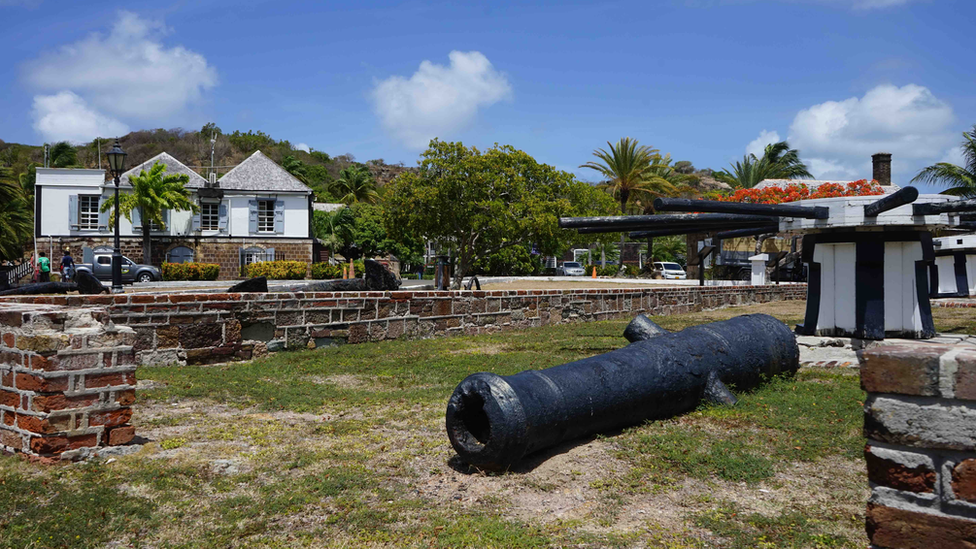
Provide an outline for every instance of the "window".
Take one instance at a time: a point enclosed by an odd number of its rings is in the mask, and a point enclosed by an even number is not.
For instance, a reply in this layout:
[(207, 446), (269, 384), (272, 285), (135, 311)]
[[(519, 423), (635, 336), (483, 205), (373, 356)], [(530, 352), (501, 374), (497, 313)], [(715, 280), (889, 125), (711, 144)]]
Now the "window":
[(219, 230), (219, 204), (215, 203), (201, 203), (200, 226), (201, 230)]
[(84, 230), (97, 230), (99, 219), (99, 195), (80, 195), (78, 198), (78, 221), (79, 229)]
[(274, 200), (258, 200), (258, 232), (274, 233)]
[(97, 259), (97, 263), (101, 265), (110, 265), (112, 260), (111, 256), (107, 256), (103, 255), (104, 256), (98, 256)]
[(243, 259), (244, 265), (250, 265), (251, 263), (267, 261), (271, 261), (275, 258), (265, 250), (257, 247), (253, 247), (243, 250)]

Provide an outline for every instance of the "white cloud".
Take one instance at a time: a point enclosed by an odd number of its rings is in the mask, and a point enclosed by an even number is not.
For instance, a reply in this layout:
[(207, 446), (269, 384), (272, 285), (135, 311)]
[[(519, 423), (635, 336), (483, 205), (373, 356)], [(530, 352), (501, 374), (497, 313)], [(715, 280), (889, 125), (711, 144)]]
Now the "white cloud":
[(293, 146), (293, 150), (300, 150), (305, 152), (308, 153), (311, 151), (310, 146), (305, 143), (299, 143)]
[(505, 75), (497, 71), (483, 54), (477, 51), (467, 52), (453, 51), (449, 54), (450, 66), (443, 66), (424, 60), (412, 77), (392, 76), (378, 83), (372, 93), (375, 111), (385, 129), (410, 148), (423, 149), (433, 137), (443, 138), (473, 122), (479, 109), (511, 97), (512, 88)]
[(746, 153), (755, 155), (757, 158), (761, 158), (765, 152), (765, 148), (767, 145), (781, 141), (779, 134), (775, 131), (768, 131), (763, 128), (758, 137), (748, 144), (746, 148)]
[[(209, 65), (204, 57), (181, 46), (166, 48), (160, 40), (168, 31), (161, 22), (144, 19), (133, 13), (123, 11), (108, 35), (94, 33), (83, 39), (28, 62), (23, 67), (23, 75), (27, 83), (39, 90), (46, 91), (69, 90), (86, 101), (96, 111), (109, 112), (114, 116), (146, 123), (161, 123), (171, 128), (186, 109), (201, 100), (204, 92), (217, 84), (216, 70)], [(35, 129), (40, 130), (35, 119)]]
[(63, 91), (54, 95), (39, 95), (34, 97), (32, 114), (34, 119), (34, 128), (48, 141), (68, 141), (74, 143), (90, 142), (95, 136), (119, 136), (128, 133), (128, 127), (120, 121), (105, 116), (91, 109), (81, 97), (69, 91)]
[(953, 164), (957, 166), (966, 166), (966, 160), (963, 153), (963, 148), (959, 145), (958, 147), (954, 147), (948, 150), (945, 154), (939, 161)]
[[(791, 147), (799, 149), (802, 157), (810, 163), (812, 173), (819, 178), (831, 173), (848, 173), (861, 177), (870, 177), (870, 155), (879, 152), (893, 153), (893, 172), (904, 176), (942, 156), (954, 141), (952, 125), (955, 119), (951, 106), (933, 95), (927, 88), (913, 84), (903, 86), (883, 85), (873, 88), (862, 97), (853, 97), (840, 101), (827, 101), (800, 111), (793, 120), (788, 140)], [(819, 164), (815, 167), (810, 158), (818, 159)]]

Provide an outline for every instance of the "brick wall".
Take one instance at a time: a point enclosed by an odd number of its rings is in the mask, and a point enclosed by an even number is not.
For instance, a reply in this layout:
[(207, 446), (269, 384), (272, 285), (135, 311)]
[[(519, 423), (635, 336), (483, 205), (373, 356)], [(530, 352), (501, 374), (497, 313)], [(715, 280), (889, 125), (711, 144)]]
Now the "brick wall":
[(256, 354), (283, 349), (313, 348), (326, 345), (403, 338), (420, 338), (444, 335), (492, 333), (503, 330), (570, 322), (632, 317), (639, 313), (672, 314), (737, 305), (805, 298), (805, 284), (751, 287), (614, 288), (587, 290), (436, 291), (234, 294), (138, 294), (111, 296), (56, 296), (5, 298), (25, 303), (79, 307), (104, 306), (114, 324), (132, 327), (136, 335), (133, 345), (142, 364), (209, 363), (248, 359)]
[(873, 547), (881, 549), (938, 548), (943, 549), (976, 547), (976, 344), (943, 345), (915, 342), (908, 344), (884, 345), (862, 353), (861, 382), (866, 392), (864, 433), (868, 439), (865, 454), (872, 494), (867, 509), (867, 531)]
[(134, 428), (128, 424), (135, 395), (135, 375), (136, 361), (133, 346), (136, 334), (131, 328), (108, 325), (109, 315), (104, 308), (69, 308), (53, 306), (0, 303), (0, 443), (0, 451), (7, 453), (21, 452), (40, 460), (69, 459), (97, 446), (124, 444), (134, 437)]
[[(241, 278), (239, 249), (243, 247), (274, 248), (278, 257), (310, 263), (312, 259), (312, 239), (237, 239), (194, 237), (189, 238), (169, 237), (153, 237), (152, 242), (152, 257), (150, 263), (157, 266), (161, 265), (165, 260), (169, 251), (179, 246), (184, 246), (194, 250), (194, 260), (198, 262), (219, 264), (220, 268), (219, 279), (225, 280)], [(56, 264), (60, 259), (62, 250), (69, 247), (75, 262), (82, 263), (82, 247), (95, 248), (101, 246), (113, 247), (113, 237), (75, 237), (53, 240), (53, 257)], [(144, 263), (141, 237), (124, 237), (120, 239), (121, 254), (138, 263)], [(38, 251), (50, 252), (52, 244), (46, 241), (38, 241)]]

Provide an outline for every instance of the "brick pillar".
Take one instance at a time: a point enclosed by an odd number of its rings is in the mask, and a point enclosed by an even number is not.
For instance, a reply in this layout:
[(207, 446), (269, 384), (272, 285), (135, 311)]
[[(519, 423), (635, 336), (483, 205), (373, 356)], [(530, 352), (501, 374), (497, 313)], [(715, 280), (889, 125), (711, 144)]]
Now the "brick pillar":
[(866, 392), (864, 433), (868, 439), (865, 454), (872, 494), (868, 504), (866, 529), (873, 547), (888, 549), (928, 548), (959, 548), (976, 546), (976, 347), (962, 344), (954, 346), (914, 342), (910, 345), (885, 345), (865, 351), (862, 356), (861, 382)]
[(21, 304), (0, 304), (0, 451), (11, 453), (20, 452), (45, 461), (82, 457), (98, 446), (125, 444), (134, 438), (134, 428), (129, 424), (135, 395), (135, 357), (133, 349), (135, 334), (131, 328), (111, 325), (104, 309), (70, 308)]
[(885, 186), (891, 185), (891, 159), (892, 155), (889, 153), (877, 153), (872, 156), (873, 173), (872, 178), (877, 181), (880, 185)]

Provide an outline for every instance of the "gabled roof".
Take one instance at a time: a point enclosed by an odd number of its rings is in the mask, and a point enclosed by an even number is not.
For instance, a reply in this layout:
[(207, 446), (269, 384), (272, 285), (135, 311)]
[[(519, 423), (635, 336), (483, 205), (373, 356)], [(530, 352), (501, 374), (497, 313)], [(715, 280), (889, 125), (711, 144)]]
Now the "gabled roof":
[[(811, 191), (824, 184), (831, 183), (846, 185), (854, 181), (832, 180), (790, 179), (764, 179), (753, 188), (758, 189), (763, 189), (769, 187), (779, 187), (783, 188), (790, 184), (805, 184)], [(898, 185), (893, 184), (882, 187), (886, 194), (900, 190)]]
[(155, 163), (160, 162), (166, 166), (165, 174), (184, 174), (189, 177), (189, 181), (185, 186), (188, 188), (200, 188), (206, 186), (206, 180), (197, 173), (167, 153), (163, 152), (132, 168), (121, 175), (120, 180), (120, 185), (130, 185), (129, 180), (130, 176), (138, 176), (142, 170), (149, 171)]
[(260, 151), (257, 151), (218, 180), (218, 185), (221, 189), (260, 192), (273, 192), (278, 191), (311, 193), (312, 190)]

